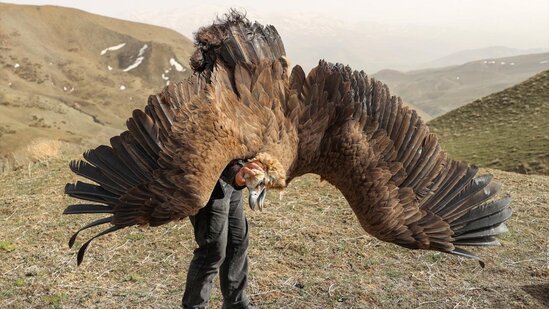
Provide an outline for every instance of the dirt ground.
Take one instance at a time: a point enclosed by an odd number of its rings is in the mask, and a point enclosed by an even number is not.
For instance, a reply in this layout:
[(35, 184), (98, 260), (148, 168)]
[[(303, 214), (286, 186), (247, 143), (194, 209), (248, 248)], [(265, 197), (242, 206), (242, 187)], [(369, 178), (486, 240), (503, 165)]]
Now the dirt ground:
[[(487, 264), (483, 270), (476, 261), (432, 252), (412, 251), (379, 241), (363, 231), (340, 193), (328, 184), (321, 184), (317, 176), (309, 175), (293, 181), (280, 200), (277, 193), (270, 192), (264, 212), (246, 210), (251, 227), (249, 297), (260, 308), (549, 308), (549, 177), (524, 175), (492, 170), (493, 174), (504, 184), (504, 190), (512, 195), (514, 215), (508, 224), (510, 232), (502, 238), (500, 247), (471, 249), (480, 255)], [(68, 161), (57, 160), (8, 173), (0, 178), (0, 308), (175, 308), (180, 306), (185, 277), (194, 247), (190, 223), (186, 220), (157, 228), (128, 228), (96, 240), (91, 246), (82, 265), (76, 267), (76, 250), (67, 248), (68, 238), (80, 227), (92, 220), (92, 216), (62, 216), (63, 208), (75, 201), (62, 194), (64, 184), (77, 179), (68, 171)], [(217, 284), (212, 293), (211, 308), (221, 308), (221, 294)], [(81, 234), (78, 245), (97, 231)]]

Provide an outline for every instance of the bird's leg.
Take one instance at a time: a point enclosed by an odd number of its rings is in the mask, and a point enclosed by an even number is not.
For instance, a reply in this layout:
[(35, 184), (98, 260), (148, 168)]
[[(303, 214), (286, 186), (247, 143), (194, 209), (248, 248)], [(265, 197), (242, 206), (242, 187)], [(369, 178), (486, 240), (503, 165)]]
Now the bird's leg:
[(249, 191), (249, 204), (251, 209), (255, 211), (256, 207), (260, 210), (262, 210), (264, 204), (267, 191), (266, 187), (263, 181), (260, 184), (255, 187), (248, 187)]
[(258, 209), (262, 211), (266, 195), (266, 173), (263, 169), (258, 162), (252, 162), (248, 164), (243, 168), (249, 169), (250, 172), (245, 174), (244, 177), (246, 181), (246, 185), (249, 190), (249, 204), (252, 210)]

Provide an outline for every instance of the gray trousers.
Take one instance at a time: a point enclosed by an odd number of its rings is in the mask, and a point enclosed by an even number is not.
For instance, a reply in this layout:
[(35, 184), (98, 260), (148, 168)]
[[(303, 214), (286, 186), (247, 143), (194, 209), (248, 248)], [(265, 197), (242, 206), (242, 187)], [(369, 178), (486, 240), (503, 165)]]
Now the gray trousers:
[(206, 308), (209, 300), (214, 277), (215, 277), (219, 270), (221, 291), (224, 299), (223, 308), (248, 308), (249, 300), (244, 291), (247, 286), (248, 264), (247, 250), (248, 246), (248, 224), (243, 210), (242, 191), (236, 189), (231, 185), (220, 179), (217, 184), (207, 205), (194, 216), (190, 218), (194, 231), (195, 239), (198, 245), (190, 265), (187, 276), (186, 287), (182, 301), (183, 308)]

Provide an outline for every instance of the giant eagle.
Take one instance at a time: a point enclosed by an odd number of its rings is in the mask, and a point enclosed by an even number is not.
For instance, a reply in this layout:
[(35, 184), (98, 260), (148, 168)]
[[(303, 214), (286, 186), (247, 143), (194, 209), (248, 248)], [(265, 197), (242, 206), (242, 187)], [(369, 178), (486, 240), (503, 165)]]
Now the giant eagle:
[(425, 124), (415, 111), (403, 105), (401, 99), (391, 95), (386, 85), (346, 66), (322, 61), (307, 74), (298, 64), (290, 70), (281, 38), (274, 27), (252, 23), (239, 14), (229, 14), (225, 18), (199, 30), (195, 35), (196, 51), (189, 61), (196, 74), (181, 82), (167, 86), (161, 93), (150, 96), (144, 110), (135, 110), (127, 122), (128, 130), (110, 139), (110, 145), (102, 145), (84, 154), (84, 161), (72, 161), (70, 167), (73, 172), (96, 183), (77, 182), (66, 186), (65, 193), (89, 203), (69, 205), (64, 214), (100, 213), (109, 215), (83, 227), (71, 237), (69, 243), (72, 248), (79, 231), (101, 225), (110, 226), (81, 246), (76, 259), (79, 265), (91, 241), (100, 236), (133, 225), (157, 226), (194, 215), (206, 204), (222, 171), (232, 160), (259, 161), (265, 166), (265, 173), (247, 181), (251, 205), (262, 206), (266, 189), (283, 189), (295, 178), (308, 173), (318, 174), (339, 189), (350, 205), (364, 230), (379, 239), (411, 249), (433, 250), (481, 260), (474, 254), (461, 247), (498, 245), (496, 237), (507, 230), (504, 221), (511, 217), (510, 197), (494, 198), (501, 186), (488, 175), (476, 176), (478, 169), (463, 162), (449, 159)]

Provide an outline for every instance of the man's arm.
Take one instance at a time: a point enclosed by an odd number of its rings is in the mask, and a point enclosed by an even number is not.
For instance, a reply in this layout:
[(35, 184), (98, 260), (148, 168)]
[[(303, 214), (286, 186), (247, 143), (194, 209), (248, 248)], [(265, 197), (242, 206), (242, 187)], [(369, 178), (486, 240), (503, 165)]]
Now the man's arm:
[(246, 164), (241, 160), (234, 160), (230, 162), (222, 173), (220, 178), (227, 183), (233, 186), (235, 189), (240, 190), (246, 187), (246, 179), (250, 176), (255, 176), (257, 170), (263, 170), (263, 166), (258, 162), (253, 161)]
[(241, 190), (246, 187), (244, 182), (244, 184), (239, 184), (234, 180), (236, 180), (236, 176), (239, 172), (244, 166), (244, 162), (241, 160), (232, 160), (227, 166), (222, 173), (220, 178), (224, 181), (232, 186), (237, 190)]

